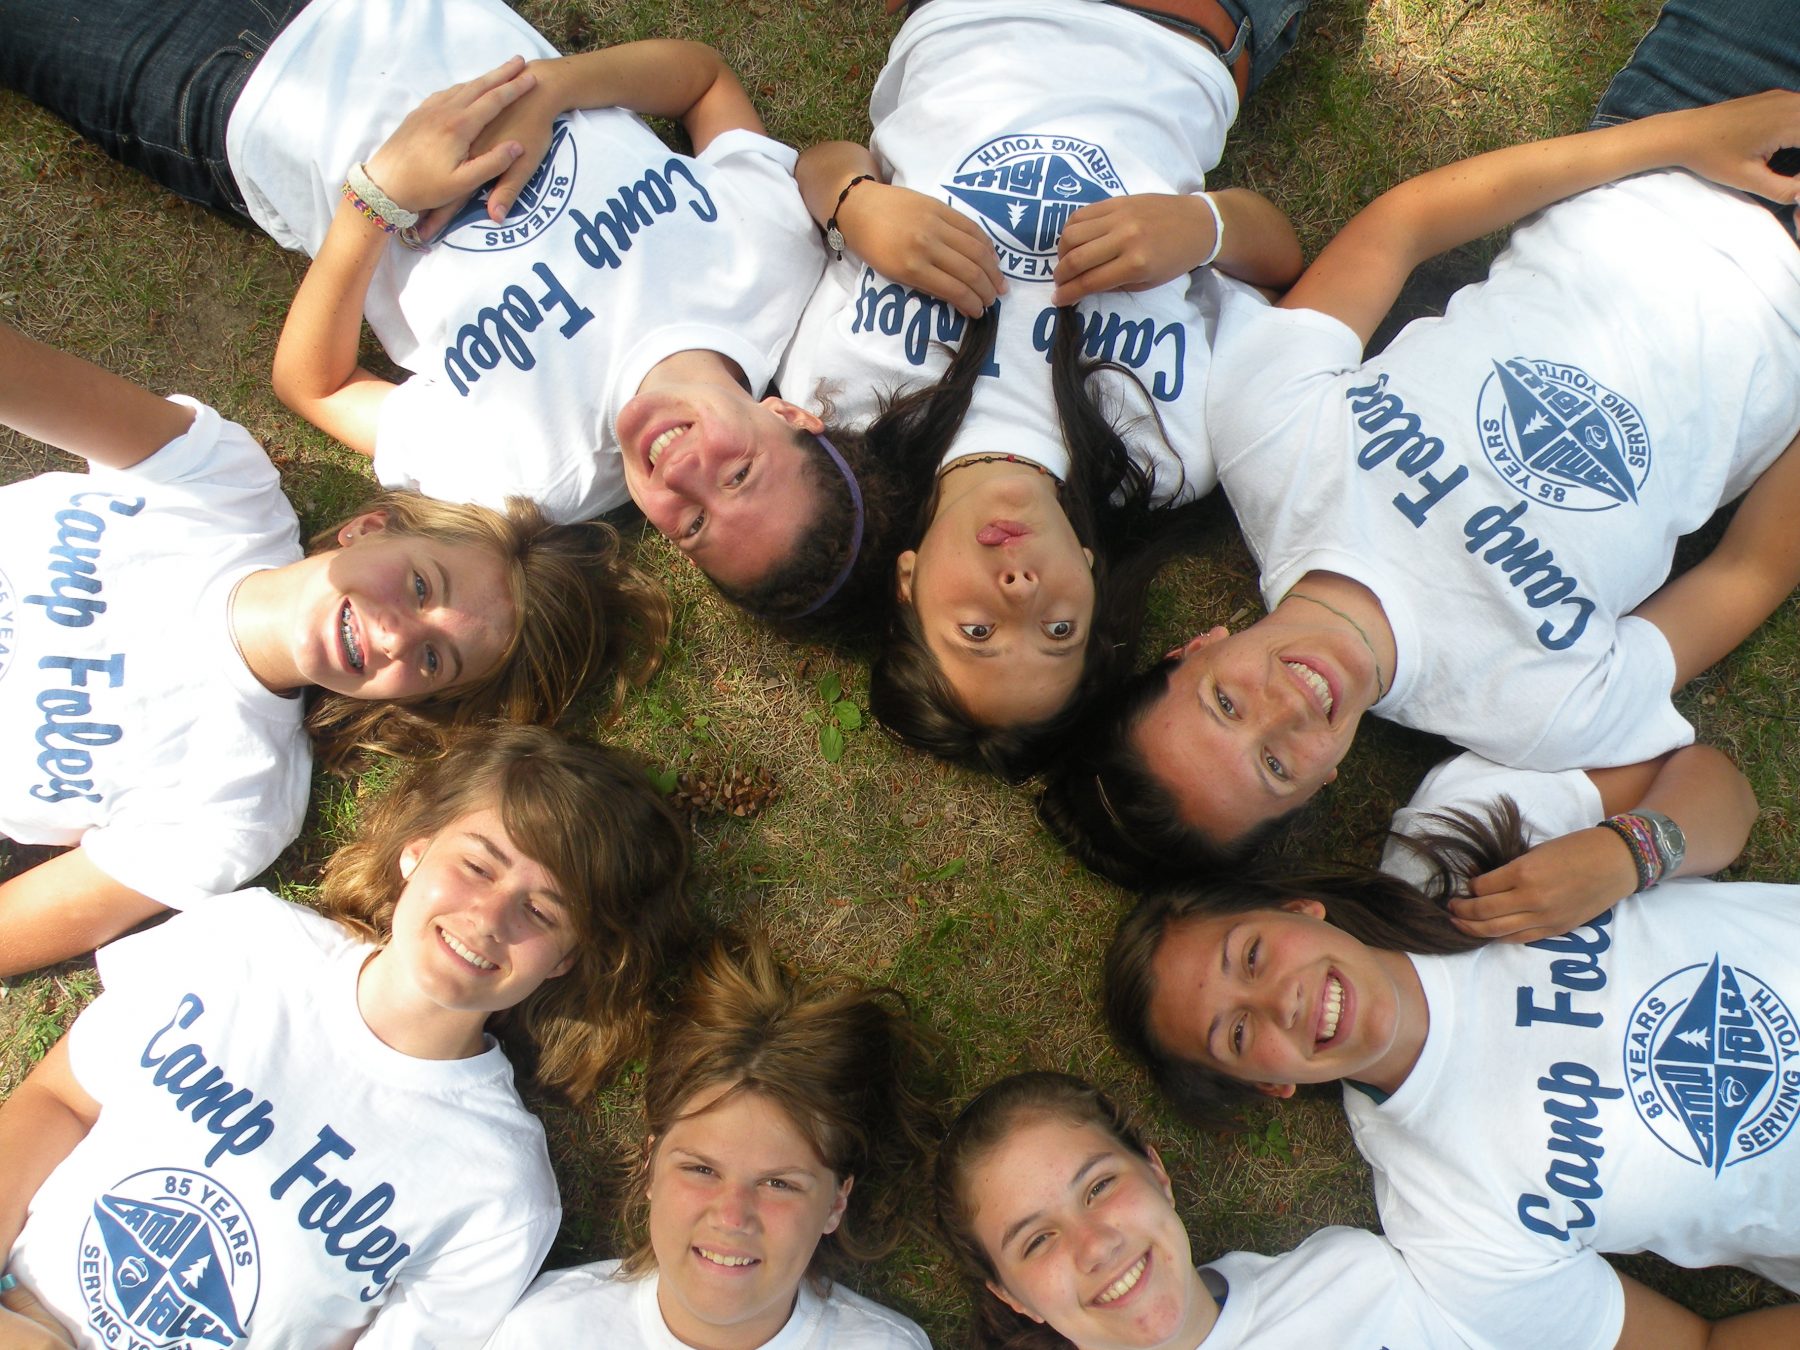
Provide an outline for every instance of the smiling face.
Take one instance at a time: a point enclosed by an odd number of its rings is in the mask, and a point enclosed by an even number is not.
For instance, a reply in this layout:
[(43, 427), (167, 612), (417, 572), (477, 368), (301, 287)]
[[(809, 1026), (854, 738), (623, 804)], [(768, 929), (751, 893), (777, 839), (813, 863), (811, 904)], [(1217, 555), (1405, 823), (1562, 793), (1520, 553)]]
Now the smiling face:
[(799, 1288), (821, 1238), (838, 1228), (852, 1184), (835, 1176), (781, 1106), (759, 1092), (716, 1089), (701, 1092), (654, 1145), (649, 1184), (649, 1234), (659, 1276), (658, 1301), (668, 1330), (687, 1344), (717, 1350), (753, 1350), (781, 1331), (793, 1309)]
[(301, 680), (356, 699), (409, 700), (450, 692), (485, 678), (499, 666), (517, 625), (505, 563), (492, 551), (473, 543), (455, 543), (389, 531), (379, 513), (358, 517), (339, 532), (341, 547), (294, 563), (295, 613), (288, 640), (288, 657)]
[(1095, 599), (1091, 552), (1082, 547), (1057, 498), (1054, 480), (1025, 465), (997, 463), (962, 469), (944, 477), (932, 522), (918, 546), (899, 555), (896, 580), (900, 599), (914, 608), (927, 645), (969, 713), (986, 726), (1006, 726), (1042, 721), (1065, 706), (1079, 684)]
[(394, 909), (389, 940), (364, 968), (358, 999), (372, 1028), (390, 1044), (415, 1055), (446, 1058), (479, 1051), (482, 1027), (491, 1013), (516, 1006), (547, 980), (561, 975), (575, 962), (576, 933), (557, 882), (544, 866), (527, 856), (508, 835), (497, 810), (488, 807), (459, 817), (433, 835), (407, 843), (398, 860), (404, 884)]
[(1335, 778), (1364, 712), (1378, 693), (1373, 664), (1355, 634), (1340, 626), (1283, 622), (1268, 617), (1234, 635), (1219, 627), (1188, 642), (1164, 692), (1135, 727), (1131, 736), (1149, 770), (1180, 801), (1182, 818), (1226, 846), (1263, 823), (1295, 810)]
[(1286, 1097), (1294, 1085), (1354, 1078), (1393, 1092), (1405, 1079), (1423, 1046), (1426, 1013), (1416, 974), (1405, 955), (1371, 949), (1324, 920), (1324, 907), (1315, 901), (1299, 900), (1278, 909), (1181, 920), (1170, 927), (1151, 963), (1152, 998), (1147, 1025), (1154, 1041), (1175, 1056)]
[(1115, 1348), (1191, 1350), (1210, 1327), (1214, 1306), (1194, 1270), (1187, 1234), (1175, 1211), (1169, 1181), (1154, 1153), (1144, 1158), (1093, 1124), (1071, 1122), (1053, 1114), (1026, 1117), (970, 1168), (965, 1185), (976, 1240), (986, 1252), (998, 1278), (988, 1288), (1022, 1315), (1047, 1324), (1082, 1350), (1111, 1350)]
[(697, 382), (657, 384), (627, 401), (615, 423), (628, 492), (648, 521), (712, 578), (731, 587), (750, 587), (787, 559), (819, 511), (818, 493), (809, 475), (807, 455), (795, 443), (795, 428), (816, 434), (824, 429), (819, 417), (774, 396), (758, 403), (736, 386)]

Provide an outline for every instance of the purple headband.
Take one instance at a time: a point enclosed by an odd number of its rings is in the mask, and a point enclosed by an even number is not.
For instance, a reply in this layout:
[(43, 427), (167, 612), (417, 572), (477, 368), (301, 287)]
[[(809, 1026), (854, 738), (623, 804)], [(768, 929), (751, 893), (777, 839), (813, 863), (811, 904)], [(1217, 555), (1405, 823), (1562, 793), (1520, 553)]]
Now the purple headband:
[(788, 619), (800, 619), (813, 614), (824, 606), (842, 589), (857, 562), (864, 533), (865, 521), (864, 502), (856, 476), (833, 443), (825, 435), (815, 433), (815, 438), (824, 448), (842, 476), (850, 493), (854, 515), (849, 553), (843, 566), (826, 590), (809, 605), (784, 617)]

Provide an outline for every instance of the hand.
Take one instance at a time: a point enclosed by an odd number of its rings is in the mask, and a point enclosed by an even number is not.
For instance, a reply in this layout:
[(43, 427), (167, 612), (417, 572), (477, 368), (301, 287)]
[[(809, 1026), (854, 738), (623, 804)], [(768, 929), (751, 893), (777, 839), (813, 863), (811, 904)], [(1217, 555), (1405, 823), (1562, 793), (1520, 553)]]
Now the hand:
[(972, 220), (945, 204), (910, 189), (869, 180), (854, 187), (837, 211), (838, 226), (848, 246), (883, 276), (942, 299), (968, 317), (979, 317), (1007, 287), (991, 241)]
[[(537, 83), (500, 110), (468, 147), (468, 157), (474, 159), (514, 143), (522, 149), (488, 189), (486, 206), (489, 218), (497, 224), (503, 221), (549, 150), (557, 119), (569, 108), (554, 83), (554, 61), (540, 60), (527, 63), (525, 70)], [(421, 223), (421, 234), (428, 238), (459, 209), (467, 197), (440, 207), (431, 213), (434, 219)]]
[(1136, 291), (1152, 288), (1184, 275), (1213, 253), (1216, 235), (1212, 212), (1193, 195), (1142, 194), (1111, 198), (1082, 207), (1070, 216), (1059, 240), (1053, 304), (1071, 305), (1085, 296), (1106, 291)]
[(0, 1350), (60, 1350), (74, 1345), (74, 1340), (62, 1325), (25, 1285), (17, 1285), (0, 1297), (4, 1310), (0, 1310)]
[(1629, 848), (1612, 830), (1594, 826), (1542, 843), (1508, 864), (1472, 879), (1471, 896), (1450, 901), (1450, 912), (1458, 927), (1474, 936), (1519, 943), (1560, 935), (1585, 923), (1635, 891), (1638, 875)]
[(1691, 109), (1668, 115), (1682, 120), (1688, 147), (1680, 160), (1681, 165), (1717, 183), (1782, 203), (1800, 201), (1800, 179), (1777, 174), (1768, 169), (1768, 159), (1783, 148), (1800, 146), (1800, 93), (1776, 90), (1702, 108)]
[(506, 109), (534, 88), (538, 79), (517, 56), (487, 74), (428, 96), (402, 123), (364, 165), (370, 177), (398, 206), (423, 213), (466, 200), (475, 190), (514, 165), (523, 156), (524, 146), (514, 138), (477, 152), (474, 147), (484, 130)]

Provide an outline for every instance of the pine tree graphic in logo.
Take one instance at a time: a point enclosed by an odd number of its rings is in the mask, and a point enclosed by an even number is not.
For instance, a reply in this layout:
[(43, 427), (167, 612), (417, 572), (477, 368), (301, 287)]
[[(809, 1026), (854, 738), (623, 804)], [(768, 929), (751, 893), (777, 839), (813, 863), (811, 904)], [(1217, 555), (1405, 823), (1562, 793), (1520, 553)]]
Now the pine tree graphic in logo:
[(1482, 445), (1491, 464), (1524, 495), (1535, 501), (1573, 510), (1603, 510), (1635, 502), (1650, 470), (1650, 447), (1643, 421), (1635, 406), (1573, 366), (1515, 358), (1492, 364), (1492, 372), (1480, 390), (1477, 413)]
[(967, 156), (943, 188), (952, 202), (960, 205), (982, 222), (997, 246), (1003, 272), (1021, 279), (1044, 279), (1054, 270), (1057, 243), (1068, 218), (1081, 207), (1119, 194), (1125, 190), (1102, 147), (1071, 137), (1024, 134), (995, 138)]
[(82, 1241), (83, 1250), (104, 1253), (101, 1280), (84, 1282), (89, 1324), (107, 1344), (118, 1340), (121, 1329), (130, 1333), (131, 1343), (181, 1350), (234, 1346), (245, 1339), (259, 1284), (257, 1248), (247, 1215), (232, 1196), (209, 1178), (179, 1169), (155, 1169), (129, 1177), (96, 1199)]
[(1665, 1145), (1714, 1174), (1767, 1150), (1786, 1136), (1800, 1108), (1800, 1034), (1785, 1002), (1756, 976), (1715, 956), (1708, 966), (1692, 966), (1665, 978), (1639, 1001), (1630, 1021), (1624, 1056), (1630, 1090), (1639, 1115)]

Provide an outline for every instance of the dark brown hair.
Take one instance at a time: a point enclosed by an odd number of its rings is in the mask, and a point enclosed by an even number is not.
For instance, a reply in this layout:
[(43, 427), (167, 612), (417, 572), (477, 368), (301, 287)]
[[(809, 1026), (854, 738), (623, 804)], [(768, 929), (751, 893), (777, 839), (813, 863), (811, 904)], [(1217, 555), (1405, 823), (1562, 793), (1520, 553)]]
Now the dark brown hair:
[[(820, 1242), (809, 1270), (817, 1278), (832, 1275), (848, 1264), (876, 1259), (892, 1248), (903, 1230), (901, 1183), (918, 1169), (938, 1122), (921, 1089), (929, 1067), (928, 1044), (899, 992), (843, 977), (803, 977), (781, 962), (764, 940), (754, 940), (736, 950), (721, 942), (701, 962), (675, 1011), (659, 1029), (645, 1077), (646, 1136), (654, 1142), (691, 1114), (697, 1096), (720, 1089), (706, 1109), (735, 1094), (756, 1093), (779, 1105), (838, 1181), (856, 1179), (839, 1228)], [(656, 1263), (648, 1241), (647, 1187), (653, 1152), (646, 1158), (632, 1207), (638, 1245), (623, 1267), (628, 1274), (645, 1273)]]
[(372, 942), (385, 943), (391, 935), (393, 914), (404, 885), (399, 861), (408, 843), (432, 837), (468, 813), (495, 808), (512, 843), (554, 876), (576, 934), (576, 962), (564, 976), (546, 981), (521, 1003), (490, 1018), (489, 1027), (537, 1080), (579, 1100), (641, 1050), (647, 1038), (651, 989), (689, 933), (690, 913), (685, 891), (690, 836), (638, 765), (621, 752), (567, 740), (541, 727), (496, 725), (464, 731), (440, 757), (416, 765), (364, 813), (354, 839), (328, 860), (318, 894), (322, 911)]
[[(643, 683), (657, 667), (668, 632), (671, 609), (661, 587), (622, 558), (618, 533), (603, 523), (555, 526), (526, 498), (509, 498), (504, 514), (477, 505), (442, 502), (412, 491), (388, 490), (367, 501), (357, 515), (381, 512), (391, 533), (486, 549), (504, 563), (515, 617), (514, 633), (496, 669), (475, 681), (408, 703), (374, 702), (320, 690), (313, 696), (306, 721), (320, 766), (339, 774), (354, 772), (372, 753), (416, 758), (439, 752), (455, 729), (492, 719), (552, 726), (590, 682), (611, 680), (609, 710), (616, 710), (627, 688)], [(310, 543), (314, 553), (340, 547), (338, 533), (347, 520), (318, 533)]]
[(1182, 1058), (1153, 1036), (1149, 1015), (1156, 991), (1151, 967), (1168, 934), (1187, 922), (1281, 907), (1293, 899), (1315, 900), (1324, 906), (1327, 920), (1370, 948), (1439, 956), (1469, 951), (1486, 943), (1453, 925), (1445, 901), (1465, 891), (1468, 879), (1522, 854), (1526, 847), (1517, 806), (1503, 796), (1486, 817), (1456, 810), (1431, 817), (1435, 828), (1420, 836), (1391, 835), (1409, 847), (1428, 870), (1422, 886), (1375, 869), (1343, 866), (1307, 873), (1248, 873), (1234, 879), (1147, 894), (1120, 922), (1104, 961), (1103, 998), (1106, 1020), (1118, 1045), (1145, 1066), (1177, 1111), (1191, 1120), (1215, 1126), (1226, 1122), (1233, 1106), (1252, 1093), (1247, 1084)]
[(1045, 1118), (1096, 1128), (1131, 1153), (1148, 1160), (1150, 1154), (1132, 1120), (1109, 1097), (1082, 1080), (1066, 1074), (1034, 1071), (1016, 1074), (992, 1084), (972, 1099), (953, 1123), (938, 1152), (934, 1172), (935, 1209), (939, 1231), (965, 1281), (973, 1312), (972, 1344), (979, 1350), (1074, 1350), (1071, 1342), (1046, 1324), (1037, 1323), (1014, 1310), (987, 1287), (989, 1281), (1001, 1283), (992, 1257), (974, 1233), (975, 1207), (968, 1192), (972, 1170), (1016, 1129)]

